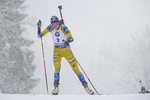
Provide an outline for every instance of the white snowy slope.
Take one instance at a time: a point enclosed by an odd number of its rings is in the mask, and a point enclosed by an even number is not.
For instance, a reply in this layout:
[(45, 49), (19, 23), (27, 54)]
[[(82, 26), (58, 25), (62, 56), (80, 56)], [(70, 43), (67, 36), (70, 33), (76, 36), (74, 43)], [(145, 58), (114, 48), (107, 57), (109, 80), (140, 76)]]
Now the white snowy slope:
[(48, 95), (27, 95), (11, 94), (1, 94), (0, 96), (0, 100), (150, 100), (150, 94), (135, 94), (119, 95), (92, 95), (94, 96), (86, 95), (61, 95), (56, 96)]
[[(42, 31), (50, 24), (50, 17), (54, 15), (58, 16), (60, 19), (60, 14), (58, 9), (58, 5), (62, 5), (63, 9), (62, 10), (63, 17), (66, 25), (70, 30), (75, 40), (71, 44), (71, 48), (75, 56), (94, 85), (98, 92), (104, 94), (131, 94), (133, 95), (126, 95), (94, 96), (73, 96), (76, 95), (85, 95), (87, 94), (79, 81), (77, 77), (67, 62), (62, 58), (62, 64), (60, 75), (60, 95), (56, 97), (57, 98), (71, 98), (73, 99), (86, 97), (84, 98), (90, 99), (94, 98), (93, 100), (97, 99), (106, 100), (110, 100), (112, 97), (116, 100), (148, 100), (149, 95), (134, 94), (140, 92), (141, 86), (138, 81), (141, 80), (143, 85), (145, 86), (147, 90), (150, 90), (150, 69), (149, 64), (143, 63), (143, 59), (145, 59), (145, 56), (137, 56), (141, 53), (136, 48), (137, 42), (133, 39), (142, 36), (138, 34), (146, 32), (146, 30), (150, 30), (150, 0), (26, 0), (25, 4), (28, 8), (26, 9), (25, 13), (29, 14), (28, 21), (32, 21), (32, 25), (26, 26), (27, 31), (23, 36), (34, 41), (34, 44), (29, 48), (34, 51), (35, 58), (34, 63), (36, 66), (36, 70), (34, 74), (34, 78), (39, 79), (39, 83), (37, 85), (30, 93), (33, 94), (46, 94), (45, 81), (42, 53), (41, 42), (39, 38), (37, 38), (37, 28), (36, 23), (40, 18), (42, 22)], [(53, 89), (54, 72), (53, 59), (53, 47), (52, 38), (50, 33), (49, 33), (43, 37), (44, 49), (47, 71), (48, 82), (49, 88), (50, 93)], [(9, 96), (17, 99), (22, 98), (21, 100), (25, 98), (36, 98), (37, 100), (41, 98), (55, 98), (54, 96), (47, 96), (39, 95), (35, 96), (29, 95), (1, 95), (1, 97), (9, 99)], [(94, 89), (92, 87), (89, 82), (90, 89)]]

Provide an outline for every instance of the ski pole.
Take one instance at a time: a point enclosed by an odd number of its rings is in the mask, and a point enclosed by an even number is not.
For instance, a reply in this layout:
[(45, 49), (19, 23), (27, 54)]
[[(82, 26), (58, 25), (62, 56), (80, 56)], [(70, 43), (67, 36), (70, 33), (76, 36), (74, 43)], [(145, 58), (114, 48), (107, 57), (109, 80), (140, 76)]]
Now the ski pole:
[[(92, 86), (98, 95), (102, 95), (100, 94), (99, 94), (94, 86), (85, 72), (78, 61), (74, 55), (72, 51), (68, 45), (66, 45), (68, 49), (72, 54), (76, 60), (81, 69), (85, 75)], [(65, 42), (65, 40), (62, 41)]]
[[(44, 52), (43, 40), (41, 36), (41, 44), (42, 48), (43, 60), (44, 68), (45, 76), (46, 84), (47, 92), (47, 96), (49, 94), (48, 89), (48, 87), (47, 77), (46, 68), (45, 59)], [(40, 34), (42, 37), (41, 28), (42, 27), (37, 27), (40, 29)], [(41, 25), (41, 20), (39, 20), (39, 21)]]

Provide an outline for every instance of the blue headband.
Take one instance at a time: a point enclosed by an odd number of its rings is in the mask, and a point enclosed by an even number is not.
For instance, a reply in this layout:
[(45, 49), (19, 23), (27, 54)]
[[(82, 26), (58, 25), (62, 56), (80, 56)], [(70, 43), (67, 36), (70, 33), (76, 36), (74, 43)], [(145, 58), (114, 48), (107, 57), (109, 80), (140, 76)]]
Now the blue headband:
[(54, 23), (55, 23), (59, 22), (59, 19), (57, 18), (52, 18), (51, 20), (51, 24)]

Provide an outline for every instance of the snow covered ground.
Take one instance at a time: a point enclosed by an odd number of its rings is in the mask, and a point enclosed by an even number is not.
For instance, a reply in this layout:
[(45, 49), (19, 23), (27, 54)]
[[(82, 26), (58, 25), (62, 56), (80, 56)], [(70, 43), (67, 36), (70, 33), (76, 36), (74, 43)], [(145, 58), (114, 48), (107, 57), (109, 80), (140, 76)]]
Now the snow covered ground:
[(79, 95), (60, 95), (56, 96), (48, 95), (22, 95), (14, 94), (16, 95), (8, 94), (2, 94), (4, 95), (0, 95), (0, 100), (150, 100), (150, 94), (136, 94), (120, 95), (96, 95), (92, 96), (88, 95), (81, 95), (83, 96)]
[[(43, 20), (42, 21), (42, 31), (50, 24), (50, 17), (54, 15), (58, 16), (60, 18), (58, 7), (58, 5), (62, 5), (63, 9), (62, 8), (63, 17), (75, 40), (71, 45), (71, 49), (94, 85), (99, 93), (122, 94), (134, 94), (134, 95), (126, 95), (94, 96), (72, 96), (75, 94), (83, 94), (83, 95), (87, 94), (81, 85), (76, 76), (65, 59), (62, 59), (62, 63), (60, 85), (60, 94), (62, 94), (57, 97), (53, 96), (47, 96), (39, 95), (35, 96), (29, 95), (20, 95), (22, 96), (14, 95), (8, 95), (17, 99), (32, 98), (36, 98), (37, 100), (43, 98), (47, 99), (50, 98), (69, 98), (73, 99), (86, 97), (84, 98), (90, 99), (95, 98), (92, 100), (98, 99), (105, 100), (109, 100), (113, 98), (116, 100), (148, 100), (149, 95), (136, 95), (134, 93), (138, 93), (141, 89), (141, 85), (139, 84), (139, 80), (142, 80), (143, 85), (146, 86), (146, 89), (150, 89), (149, 72), (148, 74), (149, 67), (141, 66), (142, 63), (137, 61), (137, 59), (132, 59), (133, 55), (129, 53), (129, 48), (132, 47), (131, 44), (135, 43), (131, 37), (134, 34), (142, 32), (150, 28), (149, 18), (150, 18), (149, 4), (150, 4), (149, 0), (85, 0), (26, 0), (27, 9), (25, 12), (30, 15), (28, 20), (32, 22), (32, 26), (26, 26), (27, 30), (24, 36), (36, 42), (29, 48), (34, 51), (35, 57), (34, 63), (37, 67), (33, 77), (40, 79), (37, 87), (32, 90), (30, 94), (46, 94), (45, 81), (44, 73), (43, 62), (40, 39), (37, 38), (37, 28), (36, 24), (39, 19)], [(52, 35), (48, 34), (43, 37), (44, 46), (49, 88), (50, 93), (53, 89), (53, 75), (54, 71), (53, 60), (53, 45), (51, 36)], [(6, 98), (11, 99), (6, 95), (1, 95), (2, 98)], [(133, 63), (134, 60), (138, 62)]]

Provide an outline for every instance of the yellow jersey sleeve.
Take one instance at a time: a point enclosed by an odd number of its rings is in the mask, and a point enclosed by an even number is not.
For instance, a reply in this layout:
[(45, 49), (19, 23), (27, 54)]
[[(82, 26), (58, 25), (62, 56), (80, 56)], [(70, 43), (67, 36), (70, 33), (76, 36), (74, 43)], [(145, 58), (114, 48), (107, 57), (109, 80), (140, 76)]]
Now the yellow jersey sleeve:
[[(68, 26), (62, 25), (62, 30), (64, 34), (69, 38), (67, 39), (72, 38), (72, 40), (74, 40), (72, 35), (70, 31), (67, 27)], [(72, 42), (72, 41), (71, 40), (71, 42)]]
[(47, 27), (46, 29), (42, 31), (42, 36), (46, 35), (49, 31), (50, 32)]
[(52, 32), (53, 27), (52, 29), (51, 25), (50, 25), (46, 28), (44, 28), (46, 29), (42, 31), (42, 36), (46, 35), (48, 32)]

